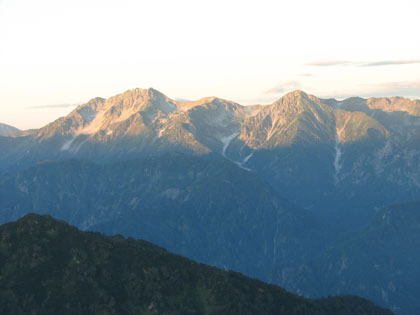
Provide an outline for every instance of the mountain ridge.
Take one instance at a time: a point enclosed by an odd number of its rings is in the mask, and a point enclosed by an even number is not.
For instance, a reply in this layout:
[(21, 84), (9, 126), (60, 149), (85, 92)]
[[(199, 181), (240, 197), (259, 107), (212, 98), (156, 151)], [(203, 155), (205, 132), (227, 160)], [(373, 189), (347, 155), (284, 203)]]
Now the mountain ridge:
[[(405, 111), (410, 114), (420, 115), (420, 100), (412, 100), (400, 97), (369, 98), (367, 99), (353, 97), (340, 101), (333, 99), (324, 100), (313, 95), (308, 94), (301, 90), (296, 90), (288, 93), (273, 103), (268, 105), (249, 105), (245, 106), (229, 101), (224, 100), (214, 96), (202, 98), (196, 101), (180, 101), (174, 100), (166, 96), (162, 93), (152, 88), (146, 89), (135, 88), (105, 99), (97, 97), (84, 104), (80, 105), (68, 115), (76, 113), (90, 105), (94, 105), (97, 110), (98, 104), (102, 105), (108, 101), (108, 106), (112, 105), (116, 106), (117, 102), (135, 103), (136, 97), (142, 96), (145, 101), (149, 100), (155, 96), (155, 99), (165, 100), (171, 104), (173, 108), (160, 108), (169, 111), (174, 110), (173, 106), (177, 106), (176, 110), (184, 110), (216, 101), (220, 101), (226, 103), (235, 104), (243, 108), (256, 108), (258, 111), (268, 107), (277, 106), (281, 104), (296, 103), (296, 99), (307, 99), (317, 103), (324, 102), (329, 105), (338, 108), (342, 108), (343, 104), (352, 103), (356, 99), (358, 103), (363, 102), (371, 109), (381, 109), (388, 112), (397, 111)], [(122, 120), (129, 117), (117, 117)], [(141, 109), (137, 107), (137, 111)]]
[(13, 126), (1, 123), (0, 124), (0, 136), (8, 136), (12, 134), (15, 134), (21, 132), (19, 129)]

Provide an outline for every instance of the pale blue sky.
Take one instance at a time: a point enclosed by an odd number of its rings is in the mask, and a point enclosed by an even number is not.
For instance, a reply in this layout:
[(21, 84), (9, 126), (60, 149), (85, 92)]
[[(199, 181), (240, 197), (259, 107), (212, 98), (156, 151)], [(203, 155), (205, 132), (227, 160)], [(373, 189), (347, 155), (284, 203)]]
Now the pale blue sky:
[(0, 122), (11, 124), (23, 129), (39, 127), (60, 116), (67, 114), (74, 106), (97, 96), (108, 97), (135, 87), (145, 88), (153, 87), (173, 98), (194, 99), (214, 95), (244, 104), (269, 103), (277, 99), (290, 90), (301, 89), (321, 97), (374, 96), (386, 96), (397, 95), (420, 99), (420, 46), (418, 20), (420, 5), (417, 1), (257, 1), (198, 1), (180, 0), (176, 1), (84, 0), (63, 1), (57, 0), (0, 0)]

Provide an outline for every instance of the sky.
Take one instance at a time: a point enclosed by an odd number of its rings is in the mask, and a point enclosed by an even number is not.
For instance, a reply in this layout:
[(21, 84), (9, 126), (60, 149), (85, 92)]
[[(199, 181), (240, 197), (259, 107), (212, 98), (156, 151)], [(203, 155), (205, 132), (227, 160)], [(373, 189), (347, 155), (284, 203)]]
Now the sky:
[(413, 99), (420, 98), (420, 48), (419, 23), (420, 1), (393, 1), (328, 1), (293, 1), (179, 0), (175, 1), (157, 0), (82, 0), (0, 0), (0, 122), (12, 125), (21, 129), (38, 128), (69, 112), (78, 105), (98, 96), (106, 98), (133, 88), (155, 88), (170, 97), (193, 100), (208, 96), (216, 96), (244, 104), (269, 104), (288, 92), (297, 89), (322, 97), (334, 97), (340, 99), (351, 96), (371, 97), (388, 96), (403, 96)]

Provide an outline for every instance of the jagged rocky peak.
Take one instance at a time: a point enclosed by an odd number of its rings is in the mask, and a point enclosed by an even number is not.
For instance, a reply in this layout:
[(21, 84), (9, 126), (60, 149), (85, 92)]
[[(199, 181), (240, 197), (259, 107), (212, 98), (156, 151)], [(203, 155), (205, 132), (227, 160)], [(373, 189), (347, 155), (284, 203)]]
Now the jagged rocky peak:
[(277, 101), (281, 101), (279, 100), (288, 101), (295, 101), (310, 100), (319, 102), (319, 99), (316, 97), (305, 92), (301, 90), (296, 90), (286, 94)]
[(239, 108), (240, 108), (244, 107), (232, 101), (230, 101), (213, 96), (209, 97), (205, 97), (195, 101), (180, 102), (180, 101), (176, 102), (179, 109), (184, 110), (188, 110), (194, 107), (201, 106), (203, 106), (210, 109), (216, 109), (235, 110)]
[(288, 93), (278, 100), (271, 105), (271, 110), (278, 110), (284, 113), (291, 114), (295, 114), (306, 111), (313, 111), (314, 108), (318, 109), (322, 108), (323, 110), (328, 109), (330, 112), (329, 105), (322, 103), (320, 99), (315, 96), (308, 94), (301, 90), (296, 90)]
[(414, 116), (420, 116), (420, 100), (411, 100), (406, 98), (400, 97), (393, 97), (389, 98), (370, 98), (366, 100), (367, 106), (372, 109), (379, 109), (387, 112), (402, 111)]
[(355, 106), (357, 107), (361, 105), (359, 104), (363, 104), (364, 99), (359, 97), (352, 97), (342, 100), (338, 100), (334, 98), (330, 98), (326, 99), (322, 98), (320, 100), (323, 104), (327, 104), (335, 109), (340, 109), (347, 106)]
[(98, 97), (91, 100), (87, 103), (75, 109), (74, 114), (80, 114), (87, 122), (91, 122), (99, 112), (107, 112), (106, 116), (120, 121), (124, 120), (133, 114), (139, 111), (144, 111), (149, 109), (160, 110), (166, 113), (169, 113), (176, 110), (176, 102), (166, 96), (153, 88), (145, 89), (135, 88), (137, 89), (128, 90), (120, 94), (113, 96), (108, 99), (104, 99)]
[(309, 95), (302, 90), (296, 90), (292, 91), (284, 95), (283, 98), (292, 97), (309, 97)]
[(105, 99), (100, 97), (97, 97), (90, 100), (85, 104), (79, 106), (69, 115), (79, 115), (87, 122), (89, 122), (93, 120), (99, 110), (103, 109), (103, 106), (106, 100)]
[(349, 111), (338, 109), (334, 111), (335, 118), (337, 141), (340, 143), (348, 143), (353, 142), (371, 137), (382, 137), (382, 138), (386, 137), (390, 134), (385, 127), (379, 122), (365, 113), (361, 111)]
[(128, 109), (126, 108), (146, 109), (150, 107), (161, 110), (167, 113), (171, 112), (176, 110), (176, 102), (153, 88), (145, 89), (135, 88), (137, 89), (128, 90), (125, 92), (112, 97), (107, 100), (105, 104), (106, 108), (116, 107), (123, 108)]
[(171, 113), (177, 111), (176, 102), (166, 96), (153, 88), (145, 89), (136, 88), (122, 93), (106, 99), (97, 97), (78, 107), (67, 116), (56, 121), (42, 129), (37, 136), (42, 137), (49, 137), (58, 133), (64, 135), (78, 135), (82, 134), (89, 135), (95, 134), (99, 132), (111, 133), (115, 126), (130, 119), (134, 121), (153, 121), (158, 115), (166, 115)]
[(306, 93), (300, 90), (296, 90), (285, 95), (277, 101), (267, 108), (270, 112), (283, 117), (287, 120), (293, 119), (304, 114), (308, 116), (303, 119), (312, 119), (326, 124), (331, 122), (333, 119), (333, 109), (330, 105), (323, 102), (317, 97)]
[(260, 148), (273, 148), (282, 145), (289, 145), (293, 143), (302, 142), (325, 141), (329, 143), (335, 138), (335, 122), (333, 112), (333, 108), (329, 105), (321, 102), (319, 98), (308, 94), (300, 90), (296, 90), (285, 95), (271, 105), (265, 107), (255, 116), (250, 118), (246, 121), (245, 126), (242, 130), (241, 138), (251, 147), (255, 149)]
[(177, 102), (177, 104), (179, 111), (188, 112), (188, 116), (193, 119), (194, 123), (199, 124), (199, 128), (205, 125), (204, 130), (208, 127), (217, 128), (217, 130), (209, 131), (212, 135), (217, 134), (223, 138), (229, 136), (233, 133), (239, 132), (240, 126), (246, 118), (256, 114), (260, 108), (254, 106), (248, 109), (247, 106), (243, 106), (235, 102), (212, 96), (203, 98), (196, 101), (184, 102)]
[(372, 97), (367, 99), (359, 97), (351, 97), (344, 100), (340, 101), (332, 99), (322, 101), (329, 104), (335, 108), (339, 108), (344, 109), (348, 111), (358, 111), (371, 112), (374, 110), (379, 110), (390, 113), (395, 112), (405, 112), (410, 115), (415, 116), (420, 116), (420, 100), (411, 100), (406, 98), (400, 97), (388, 97), (376, 98)]

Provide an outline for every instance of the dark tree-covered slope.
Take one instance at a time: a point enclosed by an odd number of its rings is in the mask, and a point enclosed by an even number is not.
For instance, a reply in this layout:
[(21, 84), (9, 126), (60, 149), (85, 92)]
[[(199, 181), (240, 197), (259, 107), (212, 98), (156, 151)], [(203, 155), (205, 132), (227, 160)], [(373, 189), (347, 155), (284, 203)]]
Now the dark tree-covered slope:
[(392, 314), (368, 301), (357, 297), (342, 297), (319, 300), (310, 300), (288, 293), (282, 288), (245, 277), (237, 273), (223, 271), (171, 254), (160, 248), (144, 241), (136, 241), (119, 236), (107, 237), (98, 233), (82, 232), (71, 226), (47, 216), (31, 214), (15, 222), (6, 224), (0, 227), (0, 313), (5, 314)]

